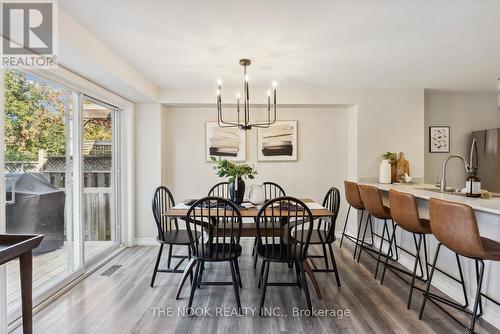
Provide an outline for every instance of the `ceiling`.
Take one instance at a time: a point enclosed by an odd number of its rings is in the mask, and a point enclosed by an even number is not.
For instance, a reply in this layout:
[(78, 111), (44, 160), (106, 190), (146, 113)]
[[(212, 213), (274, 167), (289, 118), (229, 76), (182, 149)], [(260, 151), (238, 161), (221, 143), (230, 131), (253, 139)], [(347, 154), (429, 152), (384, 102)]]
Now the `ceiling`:
[(285, 0), (262, 1), (222, 0), (144, 1), (60, 0), (59, 5), (90, 32), (161, 89), (188, 89), (192, 87), (203, 87), (215, 91), (216, 78), (222, 78), (225, 85), (239, 87), (243, 75), (237, 62), (241, 58), (251, 58), (253, 63), (248, 70), (252, 82), (264, 90), (273, 79), (283, 86), (317, 85), (327, 89), (381, 88), (386, 89), (415, 88), (467, 92), (497, 92), (497, 79), (500, 75), (500, 0), (443, 0), (439, 1), (425, 0), (334, 1), (330, 0), (303, 1)]

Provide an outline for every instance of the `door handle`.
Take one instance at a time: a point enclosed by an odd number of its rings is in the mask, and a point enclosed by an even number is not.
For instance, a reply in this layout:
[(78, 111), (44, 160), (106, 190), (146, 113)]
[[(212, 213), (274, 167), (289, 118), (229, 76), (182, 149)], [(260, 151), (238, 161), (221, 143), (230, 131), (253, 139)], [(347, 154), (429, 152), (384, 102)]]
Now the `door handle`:
[(6, 176), (5, 181), (7, 185), (9, 181), (11, 184), (11, 199), (9, 200), (6, 199), (6, 204), (8, 205), (15, 204), (15, 179), (12, 177), (7, 177)]

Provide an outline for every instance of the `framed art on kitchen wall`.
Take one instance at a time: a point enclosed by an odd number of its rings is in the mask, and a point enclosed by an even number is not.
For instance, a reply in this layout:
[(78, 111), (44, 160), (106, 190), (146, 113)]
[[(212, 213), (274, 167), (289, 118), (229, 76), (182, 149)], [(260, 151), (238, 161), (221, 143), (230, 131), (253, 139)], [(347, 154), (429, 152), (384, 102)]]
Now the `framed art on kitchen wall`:
[(429, 153), (450, 153), (450, 126), (429, 126)]

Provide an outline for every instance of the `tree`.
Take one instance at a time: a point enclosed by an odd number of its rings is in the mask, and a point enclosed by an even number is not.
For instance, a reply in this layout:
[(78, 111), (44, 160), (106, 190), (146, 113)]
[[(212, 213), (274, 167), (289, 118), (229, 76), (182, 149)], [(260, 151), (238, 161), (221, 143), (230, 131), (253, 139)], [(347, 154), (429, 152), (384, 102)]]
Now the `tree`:
[[(46, 150), (48, 155), (57, 156), (65, 155), (66, 141), (65, 112), (65, 104), (70, 97), (63, 89), (46, 81), (38, 79), (28, 74), (13, 70), (6, 70), (4, 79), (5, 89), (4, 109), (5, 113), (5, 127), (6, 161), (36, 161), (40, 149)], [(111, 140), (111, 122), (87, 122), (83, 132), (85, 140)]]

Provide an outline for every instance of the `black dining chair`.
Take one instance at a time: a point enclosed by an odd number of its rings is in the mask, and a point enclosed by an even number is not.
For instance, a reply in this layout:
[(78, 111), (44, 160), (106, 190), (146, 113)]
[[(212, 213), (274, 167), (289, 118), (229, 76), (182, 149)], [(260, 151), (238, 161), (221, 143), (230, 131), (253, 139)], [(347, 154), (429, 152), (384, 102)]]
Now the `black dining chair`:
[(222, 198), (226, 199), (230, 199), (229, 184), (229, 182), (225, 181), (226, 182), (221, 182), (214, 185), (209, 191), (207, 196), (221, 197)]
[[(262, 288), (259, 314), (262, 315), (266, 292), (268, 286), (297, 286), (301, 287), (305, 294), (308, 310), (312, 311), (311, 301), (305, 274), (304, 263), (307, 258), (307, 252), (313, 228), (313, 217), (311, 212), (305, 204), (296, 198), (290, 197), (279, 197), (265, 203), (259, 212), (256, 221), (256, 226), (258, 241), (256, 251), (259, 257), (263, 260), (260, 273), (258, 287)], [(268, 281), (270, 266), (272, 262), (285, 263), (291, 263), (295, 265), (297, 276), (296, 282), (283, 282), (269, 283)], [(290, 229), (290, 223), (298, 221), (303, 222), (300, 224), (295, 224)], [(300, 235), (300, 239), (292, 238), (290, 232), (297, 236)]]
[[(264, 189), (265, 195), (265, 200), (266, 202), (275, 198), (280, 197), (286, 196), (286, 194), (284, 190), (281, 186), (276, 183), (272, 182), (263, 182)], [(253, 269), (256, 269), (258, 258), (257, 253), (256, 255), (255, 251), (257, 244), (257, 236), (254, 240), (254, 243), (252, 251), (252, 255), (254, 259)]]
[[(199, 286), (212, 285), (233, 285), (238, 309), (241, 314), (241, 305), (239, 293), (239, 289), (241, 285), (241, 277), (238, 266), (237, 259), (241, 256), (242, 250), (240, 243), (242, 224), (241, 214), (235, 204), (228, 200), (220, 197), (205, 197), (195, 202), (188, 211), (186, 216), (187, 224), (187, 228), (192, 256), (195, 262), (196, 267), (188, 305), (188, 310), (192, 310), (191, 308), (195, 292)], [(232, 282), (202, 282), (202, 273), (205, 262), (229, 262), (231, 272)]]
[[(183, 246), (189, 246), (190, 242), (187, 230), (180, 230), (178, 226), (178, 222), (177, 218), (168, 217), (164, 216), (164, 213), (174, 206), (175, 202), (172, 194), (168, 188), (164, 186), (160, 186), (155, 191), (152, 202), (152, 210), (158, 233), (157, 240), (160, 244), (160, 248), (157, 257), (150, 285), (152, 288), (154, 285), (155, 279), (158, 272), (167, 273), (183, 273), (183, 270), (178, 269), (183, 261), (191, 257), (190, 248), (188, 247), (188, 255), (172, 255), (173, 245)], [(167, 269), (158, 269), (161, 258), (164, 245), (169, 245), (167, 264)], [(180, 259), (174, 267), (170, 268), (172, 258), (178, 258)]]
[[(334, 272), (338, 287), (341, 287), (340, 279), (332, 247), (333, 242), (336, 240), (335, 233), (335, 227), (340, 205), (340, 193), (338, 189), (332, 186), (327, 192), (324, 198), (322, 205), (334, 214), (330, 217), (319, 218), (315, 223), (310, 240), (310, 245), (321, 245), (323, 253), (323, 255), (309, 255), (309, 261), (312, 263), (312, 272)], [(318, 268), (312, 261), (313, 258), (324, 258), (325, 268)], [(298, 231), (296, 235), (292, 233), (292, 237), (298, 241), (299, 243), (302, 238), (301, 231)], [(326, 248), (328, 247), (331, 261), (332, 269), (329, 268), (328, 256)], [(290, 228), (293, 230), (293, 226)]]

